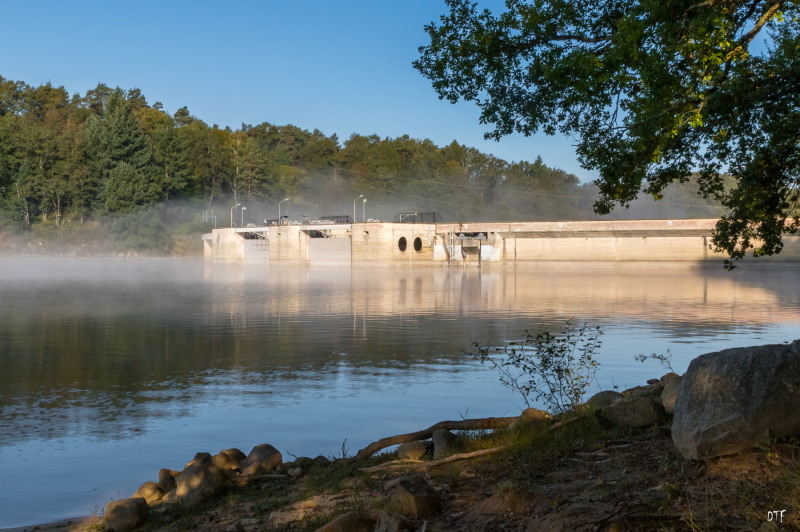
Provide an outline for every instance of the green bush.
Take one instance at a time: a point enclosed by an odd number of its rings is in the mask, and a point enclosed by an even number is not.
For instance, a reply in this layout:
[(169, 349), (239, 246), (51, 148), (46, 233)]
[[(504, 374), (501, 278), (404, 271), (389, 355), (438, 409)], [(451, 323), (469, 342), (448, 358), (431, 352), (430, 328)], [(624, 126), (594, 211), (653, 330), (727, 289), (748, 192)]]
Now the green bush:
[(577, 329), (568, 320), (562, 332), (554, 334), (542, 327), (539, 332), (533, 334), (526, 330), (522, 341), (509, 343), (503, 346), (481, 346), (477, 343), (472, 344), (475, 350), (467, 354), (498, 371), (501, 383), (519, 393), (527, 406), (531, 407), (531, 397), (536, 401), (542, 400), (550, 412), (560, 414), (576, 408), (581, 402), (595, 375), (598, 364), (595, 357), (600, 348), (602, 332), (599, 327), (590, 328), (585, 324)]

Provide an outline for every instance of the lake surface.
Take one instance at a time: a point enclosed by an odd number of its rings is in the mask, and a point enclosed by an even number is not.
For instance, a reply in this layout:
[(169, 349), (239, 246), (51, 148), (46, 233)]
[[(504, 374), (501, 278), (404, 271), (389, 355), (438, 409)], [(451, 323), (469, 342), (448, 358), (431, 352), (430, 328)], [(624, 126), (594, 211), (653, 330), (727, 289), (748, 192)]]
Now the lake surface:
[(448, 418), (516, 415), (525, 404), (497, 381), (496, 375), (464, 355), (474, 341), (495, 344), (520, 339), (525, 329), (560, 330), (568, 319), (604, 330), (596, 388), (629, 387), (667, 372), (656, 364), (634, 362), (638, 353), (673, 353), (672, 364), (679, 373), (699, 354), (730, 347), (784, 342), (800, 338), (800, 274), (796, 268), (734, 271), (676, 268), (642, 269), (580, 265), (540, 267), (380, 269), (318, 268), (208, 264), (198, 259), (0, 259), (0, 499), (0, 529), (102, 511), (108, 500), (128, 497), (145, 481), (156, 480), (160, 467), (179, 469), (199, 451), (215, 452), (235, 446), (247, 452), (258, 443), (272, 443), (285, 457), (351, 454), (380, 437), (419, 430)]

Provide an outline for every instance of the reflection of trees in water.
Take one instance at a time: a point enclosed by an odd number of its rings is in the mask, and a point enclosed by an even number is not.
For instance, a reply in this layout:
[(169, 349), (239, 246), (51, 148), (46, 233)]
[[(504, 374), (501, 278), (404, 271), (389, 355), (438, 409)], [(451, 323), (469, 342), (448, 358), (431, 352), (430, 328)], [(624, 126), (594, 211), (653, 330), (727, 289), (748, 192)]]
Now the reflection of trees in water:
[(204, 283), (165, 283), (154, 280), (139, 283), (53, 284), (30, 290), (0, 286), (0, 297), (6, 303), (0, 315), (0, 378), (0, 443), (89, 433), (101, 438), (118, 438), (144, 430), (148, 419), (179, 417), (191, 414), (198, 403), (227, 397), (265, 406), (284, 404), (304, 394), (330, 395), (343, 381), (372, 390), (402, 382), (435, 381), (442, 370), (460, 371), (463, 351), (474, 341), (488, 342), (518, 339), (523, 330), (543, 325), (559, 331), (566, 319), (586, 320), (594, 325), (647, 328), (683, 341), (725, 333), (744, 324), (756, 328), (797, 317), (797, 274), (787, 272), (696, 273), (684, 271), (604, 271), (562, 268), (372, 270), (366, 269), (294, 269), (244, 270), (240, 266)]

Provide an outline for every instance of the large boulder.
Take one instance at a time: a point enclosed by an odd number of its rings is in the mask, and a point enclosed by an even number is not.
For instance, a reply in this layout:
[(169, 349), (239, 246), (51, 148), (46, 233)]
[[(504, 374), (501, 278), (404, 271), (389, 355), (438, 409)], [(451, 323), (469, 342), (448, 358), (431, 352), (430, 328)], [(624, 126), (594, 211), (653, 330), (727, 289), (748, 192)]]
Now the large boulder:
[(676, 446), (686, 459), (704, 459), (731, 454), (765, 443), (770, 438), (782, 438), (800, 434), (800, 367), (800, 339), (792, 343), (730, 349), (703, 355), (693, 360), (683, 376), (678, 390), (672, 427), (672, 437)]
[(421, 460), (424, 455), (428, 454), (433, 445), (433, 443), (429, 440), (424, 441), (409, 442), (399, 445), (397, 449), (397, 454), (399, 459), (416, 460)]

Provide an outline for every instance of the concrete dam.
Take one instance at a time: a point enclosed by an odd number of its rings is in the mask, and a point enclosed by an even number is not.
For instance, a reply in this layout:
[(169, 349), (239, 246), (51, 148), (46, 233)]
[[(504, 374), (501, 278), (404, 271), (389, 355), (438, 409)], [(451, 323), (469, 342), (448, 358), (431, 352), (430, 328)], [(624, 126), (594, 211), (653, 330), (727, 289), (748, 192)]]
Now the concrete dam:
[[(435, 264), (467, 265), (552, 262), (635, 263), (677, 263), (720, 262), (728, 257), (723, 253), (716, 253), (709, 247), (711, 232), (717, 219), (660, 219), (649, 220), (568, 221), (558, 222), (401, 223), (396, 222), (328, 223), (321, 221), (278, 225), (219, 228), (203, 236), (205, 259), (218, 261), (270, 262), (365, 266), (393, 266)], [(784, 252), (774, 257), (760, 258), (755, 263), (800, 261), (800, 237), (784, 235)]]

